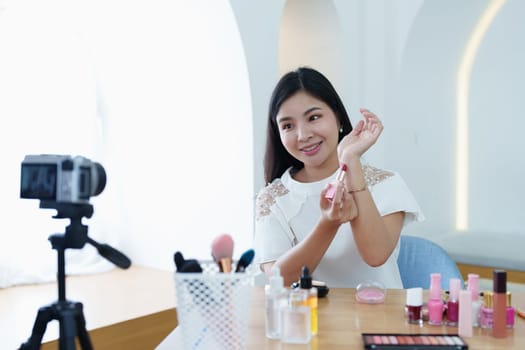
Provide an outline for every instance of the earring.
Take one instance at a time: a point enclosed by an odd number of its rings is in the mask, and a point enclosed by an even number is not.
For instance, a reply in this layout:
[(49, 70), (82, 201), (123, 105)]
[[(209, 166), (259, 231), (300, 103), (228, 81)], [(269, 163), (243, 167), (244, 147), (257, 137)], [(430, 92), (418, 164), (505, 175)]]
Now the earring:
[(339, 133), (343, 133), (343, 127), (340, 127), (339, 132)]

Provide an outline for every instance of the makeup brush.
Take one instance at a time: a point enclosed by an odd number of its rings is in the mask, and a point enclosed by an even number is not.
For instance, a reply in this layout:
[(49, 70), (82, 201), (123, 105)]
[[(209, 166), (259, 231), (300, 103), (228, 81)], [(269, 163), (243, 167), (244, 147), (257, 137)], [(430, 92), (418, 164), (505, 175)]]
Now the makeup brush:
[(181, 252), (177, 251), (174, 255), (174, 260), (177, 271), (178, 271), (183, 267), (185, 260)]
[(211, 248), (211, 254), (214, 260), (218, 265), (221, 272), (227, 273), (232, 271), (232, 258), (233, 254), (234, 242), (232, 238), (229, 234), (221, 234), (212, 241)]
[(242, 254), (238, 262), (236, 267), (235, 272), (245, 272), (245, 269), (250, 265), (253, 260), (255, 253), (253, 249), (249, 249)]
[(203, 272), (202, 268), (196, 259), (185, 259), (182, 254), (181, 252), (177, 251), (174, 255), (174, 260), (177, 270), (177, 272), (188, 273), (199, 273)]

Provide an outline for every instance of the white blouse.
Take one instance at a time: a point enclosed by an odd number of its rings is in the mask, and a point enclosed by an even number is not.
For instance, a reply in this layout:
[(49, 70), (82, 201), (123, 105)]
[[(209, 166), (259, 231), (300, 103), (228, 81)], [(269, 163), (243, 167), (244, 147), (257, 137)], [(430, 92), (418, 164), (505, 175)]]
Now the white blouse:
[[(288, 169), (280, 179), (276, 179), (258, 193), (256, 203), (255, 248), (255, 261), (260, 264), (274, 261), (307, 236), (314, 228), (320, 217), (320, 194), (326, 184), (334, 180), (336, 176), (336, 172), (330, 177), (320, 181), (311, 183), (302, 183), (293, 179)], [(370, 267), (362, 258), (357, 249), (350, 224), (342, 224), (335, 237), (313, 274), (313, 278), (327, 283), (328, 287), (346, 287), (355, 288), (359, 283), (367, 281), (380, 281), (388, 288), (403, 288), (397, 264), (399, 249), (399, 242), (391, 255), (385, 263), (378, 267)], [(381, 216), (401, 211), (405, 212), (403, 227), (413, 221), (423, 221), (424, 217), (418, 204), (404, 181), (399, 174), (365, 165), (363, 169), (367, 185)]]

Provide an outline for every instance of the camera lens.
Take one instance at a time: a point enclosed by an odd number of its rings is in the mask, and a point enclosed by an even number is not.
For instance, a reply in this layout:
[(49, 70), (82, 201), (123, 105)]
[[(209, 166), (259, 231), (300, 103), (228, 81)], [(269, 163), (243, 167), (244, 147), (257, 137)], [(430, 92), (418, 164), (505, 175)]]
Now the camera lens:
[(92, 195), (95, 196), (99, 194), (104, 190), (106, 183), (107, 177), (106, 179), (106, 174), (105, 170), (101, 164), (96, 162), (93, 162), (93, 164), (96, 176), (97, 181), (96, 186), (93, 190), (93, 191)]

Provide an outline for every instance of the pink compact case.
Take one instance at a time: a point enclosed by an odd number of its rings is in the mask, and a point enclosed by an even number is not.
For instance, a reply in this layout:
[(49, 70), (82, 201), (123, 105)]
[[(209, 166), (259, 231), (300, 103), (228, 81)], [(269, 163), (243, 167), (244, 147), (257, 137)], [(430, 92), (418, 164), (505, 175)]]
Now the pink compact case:
[(367, 281), (359, 284), (356, 289), (356, 300), (361, 303), (376, 304), (383, 303), (386, 297), (386, 287), (382, 283), (378, 282), (371, 281)]

